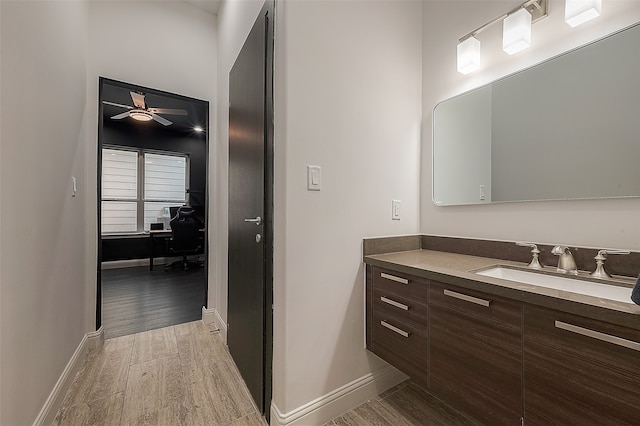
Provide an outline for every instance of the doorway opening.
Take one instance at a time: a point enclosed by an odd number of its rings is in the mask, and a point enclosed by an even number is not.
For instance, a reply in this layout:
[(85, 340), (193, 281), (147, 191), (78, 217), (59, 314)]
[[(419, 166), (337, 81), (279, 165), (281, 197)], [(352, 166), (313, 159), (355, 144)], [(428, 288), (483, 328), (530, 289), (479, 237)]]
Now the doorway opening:
[(106, 339), (201, 319), (201, 306), (206, 306), (208, 254), (206, 231), (208, 212), (207, 186), (208, 178), (208, 102), (151, 88), (99, 77), (98, 170), (98, 251), (96, 328), (103, 326)]

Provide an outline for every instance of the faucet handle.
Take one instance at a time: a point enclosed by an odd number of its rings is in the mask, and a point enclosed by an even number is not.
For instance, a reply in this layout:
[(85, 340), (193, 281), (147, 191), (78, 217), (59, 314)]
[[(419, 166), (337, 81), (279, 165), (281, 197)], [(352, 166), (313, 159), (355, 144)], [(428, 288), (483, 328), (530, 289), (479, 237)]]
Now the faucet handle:
[(597, 259), (600, 257), (604, 257), (606, 260), (606, 255), (611, 254), (630, 254), (630, 250), (616, 250), (602, 249), (604, 250), (599, 250), (597, 256), (593, 259)]
[(531, 252), (533, 256), (532, 260), (531, 261), (528, 265), (529, 268), (536, 269), (542, 269), (543, 266), (540, 264), (539, 259), (540, 250), (538, 249), (536, 244), (528, 242), (516, 242), (516, 245), (521, 246), (527, 247), (531, 247), (532, 248)]
[(604, 268), (604, 263), (607, 259), (607, 255), (612, 254), (630, 254), (630, 251), (626, 250), (612, 250), (602, 249), (604, 250), (599, 250), (595, 258), (596, 262), (596, 267), (595, 271), (591, 273), (591, 276), (598, 278), (611, 278), (610, 274), (608, 274)]

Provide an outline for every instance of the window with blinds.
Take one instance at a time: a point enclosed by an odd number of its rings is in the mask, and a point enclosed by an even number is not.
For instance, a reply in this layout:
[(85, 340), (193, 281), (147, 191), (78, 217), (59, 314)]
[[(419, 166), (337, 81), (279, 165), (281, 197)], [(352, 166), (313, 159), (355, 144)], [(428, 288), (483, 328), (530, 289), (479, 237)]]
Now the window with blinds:
[(188, 158), (184, 155), (151, 153), (141, 150), (131, 150), (111, 148), (104, 148), (102, 152), (102, 234), (142, 232), (149, 230), (151, 223), (155, 223), (164, 215), (168, 207), (184, 205), (186, 198)]

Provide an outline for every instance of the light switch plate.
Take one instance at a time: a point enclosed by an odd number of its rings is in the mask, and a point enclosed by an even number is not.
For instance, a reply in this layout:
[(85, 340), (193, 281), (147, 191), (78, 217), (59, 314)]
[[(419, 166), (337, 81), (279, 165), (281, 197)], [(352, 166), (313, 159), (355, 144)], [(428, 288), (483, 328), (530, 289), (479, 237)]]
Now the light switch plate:
[(307, 189), (313, 191), (321, 191), (321, 166), (315, 166), (307, 165)]
[(399, 200), (392, 200), (392, 220), (400, 220), (400, 213), (401, 201)]

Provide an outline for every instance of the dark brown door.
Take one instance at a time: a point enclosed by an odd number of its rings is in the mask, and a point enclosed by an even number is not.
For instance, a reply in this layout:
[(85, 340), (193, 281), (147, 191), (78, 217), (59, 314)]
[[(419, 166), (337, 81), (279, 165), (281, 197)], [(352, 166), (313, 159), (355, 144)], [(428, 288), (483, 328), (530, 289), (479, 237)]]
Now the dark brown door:
[(272, 221), (271, 217), (272, 207), (272, 66), (272, 3), (268, 1), (255, 23), (230, 73), (229, 92), (230, 99), (229, 116), (229, 211), (228, 344), (230, 352), (258, 407), (263, 413), (270, 402), (271, 389), (272, 267)]

